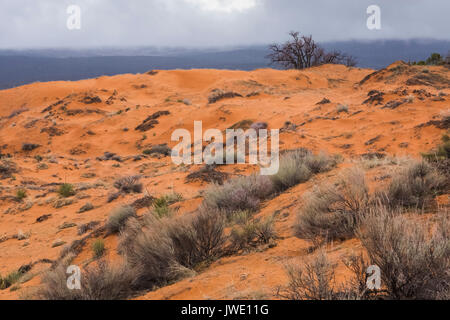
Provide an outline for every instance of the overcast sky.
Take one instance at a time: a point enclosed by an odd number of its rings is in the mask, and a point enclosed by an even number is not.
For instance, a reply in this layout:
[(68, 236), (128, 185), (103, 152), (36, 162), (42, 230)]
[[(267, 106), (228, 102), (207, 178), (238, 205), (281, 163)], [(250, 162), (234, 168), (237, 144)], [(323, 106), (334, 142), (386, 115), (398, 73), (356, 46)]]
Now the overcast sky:
[[(71, 48), (106, 46), (221, 46), (271, 43), (285, 40), (287, 32), (291, 30), (298, 30), (306, 34), (312, 34), (317, 41), (357, 39), (386, 39), (433, 38), (450, 40), (450, 0), (249, 0), (0, 0), (0, 48), (73, 47)], [(368, 30), (366, 23), (367, 17), (366, 8), (373, 3), (381, 7), (381, 30)], [(68, 30), (66, 24), (69, 16), (66, 11), (69, 5), (79, 5), (81, 9), (81, 30)]]

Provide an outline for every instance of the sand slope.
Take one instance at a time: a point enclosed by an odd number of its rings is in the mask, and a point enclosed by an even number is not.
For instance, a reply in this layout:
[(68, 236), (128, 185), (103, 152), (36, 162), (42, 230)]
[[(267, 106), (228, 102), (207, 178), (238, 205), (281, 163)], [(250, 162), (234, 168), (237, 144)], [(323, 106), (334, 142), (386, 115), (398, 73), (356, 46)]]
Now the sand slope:
[[(200, 191), (207, 187), (207, 183), (185, 181), (186, 176), (199, 166), (175, 166), (169, 157), (153, 157), (142, 154), (143, 150), (159, 144), (175, 145), (169, 140), (173, 131), (180, 128), (193, 130), (194, 121), (202, 120), (204, 130), (210, 128), (226, 129), (243, 120), (268, 122), (269, 128), (284, 128), (280, 136), (280, 148), (284, 150), (304, 147), (317, 152), (341, 153), (348, 163), (366, 153), (384, 153), (389, 155), (418, 157), (436, 145), (445, 129), (438, 120), (449, 111), (450, 78), (448, 68), (411, 66), (398, 62), (380, 71), (328, 65), (301, 71), (256, 70), (251, 72), (215, 70), (189, 70), (159, 71), (147, 74), (112, 76), (73, 82), (36, 83), (0, 92), (0, 154), (18, 167), (13, 176), (0, 180), (0, 274), (4, 275), (30, 263), (32, 278), (15, 289), (0, 290), (0, 298), (8, 299), (22, 297), (39, 284), (39, 272), (49, 267), (59, 256), (63, 246), (52, 247), (58, 241), (68, 244), (89, 234), (78, 235), (76, 227), (96, 220), (102, 226), (112, 208), (143, 198), (142, 194), (127, 195), (107, 204), (108, 194), (112, 191), (115, 179), (122, 176), (140, 174), (146, 190), (154, 197), (173, 192), (182, 193), (184, 200), (177, 204), (179, 215), (194, 210), (201, 202)], [(264, 205), (261, 215), (269, 215), (279, 210), (276, 226), (281, 238), (274, 248), (221, 259), (196, 276), (142, 296), (146, 299), (223, 299), (264, 297), (273, 298), (277, 286), (285, 283), (283, 264), (289, 259), (307, 254), (308, 242), (293, 237), (291, 228), (301, 195), (315, 184), (317, 179), (332, 178), (334, 171), (292, 189)], [(78, 192), (63, 207), (55, 189), (63, 182), (74, 184)], [(91, 246), (94, 237), (87, 240), (76, 259), (76, 263), (88, 262), (92, 255)], [(144, 131), (135, 129), (148, 117), (160, 111), (169, 111), (158, 118), (154, 127)], [(241, 95), (208, 104), (208, 98), (215, 89)], [(256, 168), (235, 165), (220, 168), (234, 176), (247, 174)], [(105, 238), (110, 259), (116, 258), (117, 237), (111, 236)], [(333, 250), (333, 254), (359, 246), (356, 241), (347, 241)], [(121, 156), (121, 161), (99, 161), (106, 151)], [(13, 199), (19, 188), (27, 189), (27, 197), (20, 202)], [(33, 151), (22, 151), (23, 143), (39, 145)], [(82, 213), (77, 213), (89, 201), (95, 209)], [(45, 221), (36, 222), (42, 215), (50, 215)], [(326, 98), (329, 103), (319, 103)]]

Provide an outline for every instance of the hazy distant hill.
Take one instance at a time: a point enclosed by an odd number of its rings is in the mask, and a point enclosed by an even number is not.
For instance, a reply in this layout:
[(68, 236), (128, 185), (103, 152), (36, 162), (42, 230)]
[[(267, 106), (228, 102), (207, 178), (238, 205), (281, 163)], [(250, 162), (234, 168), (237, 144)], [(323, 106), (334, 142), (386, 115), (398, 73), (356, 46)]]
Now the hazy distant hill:
[[(0, 89), (3, 89), (38, 81), (69, 80), (77, 80), (96, 77), (103, 75), (111, 75), (127, 73), (140, 73), (153, 69), (174, 69), (207, 68), (251, 70), (270, 66), (268, 61), (265, 57), (267, 53), (267, 46), (250, 46), (252, 47), (213, 49), (159, 48), (148, 47), (136, 48), (109, 48), (78, 50), (60, 49), (30, 50), (0, 50)], [(427, 58), (431, 52), (438, 52), (445, 55), (450, 49), (450, 41), (428, 40), (385, 40), (383, 41), (352, 41), (328, 43), (321, 44), (327, 49), (336, 49), (353, 55), (357, 58), (359, 67), (381, 68), (397, 60), (421, 60)]]

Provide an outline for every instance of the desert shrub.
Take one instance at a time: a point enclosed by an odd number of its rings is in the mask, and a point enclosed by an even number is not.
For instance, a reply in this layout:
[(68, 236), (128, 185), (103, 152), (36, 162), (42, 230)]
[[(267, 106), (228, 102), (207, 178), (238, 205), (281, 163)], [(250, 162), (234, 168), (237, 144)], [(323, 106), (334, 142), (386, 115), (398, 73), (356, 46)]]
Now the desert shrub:
[(22, 146), (22, 151), (28, 152), (26, 151), (31, 151), (39, 147), (40, 147), (40, 145), (31, 143), (23, 143)]
[(211, 260), (219, 256), (223, 248), (225, 242), (224, 229), (225, 224), (223, 216), (219, 213), (207, 210), (200, 210), (191, 217), (187, 217), (171, 221), (168, 227), (168, 234), (174, 246), (174, 252), (178, 263), (188, 268), (193, 268), (200, 263)]
[(273, 185), (269, 177), (256, 175), (252, 175), (247, 177), (241, 177), (230, 180), (226, 182), (221, 186), (216, 184), (207, 189), (204, 197), (204, 204), (208, 207), (226, 211), (226, 212), (231, 213), (235, 211), (245, 210), (256, 211), (259, 207), (260, 201), (269, 197), (273, 192)]
[(7, 160), (1, 160), (0, 163), (0, 179), (4, 179), (12, 177), (12, 174), (17, 172), (17, 168), (14, 162)]
[(68, 183), (63, 183), (65, 184), (60, 185), (57, 192), (63, 197), (69, 197), (74, 195), (75, 193), (73, 185)]
[(276, 238), (276, 233), (274, 227), (274, 217), (270, 217), (263, 220), (259, 219), (247, 219), (243, 223), (236, 225), (232, 228), (230, 236), (231, 246), (232, 250), (241, 250), (250, 247), (254, 247), (260, 244), (267, 244), (272, 240)]
[(125, 225), (126, 221), (131, 217), (135, 216), (136, 212), (134, 208), (130, 206), (122, 206), (113, 210), (110, 214), (108, 218), (108, 220), (106, 224), (106, 228), (109, 233), (116, 233), (120, 231)]
[(119, 198), (121, 194), (121, 192), (112, 192), (108, 194), (107, 198), (107, 202), (109, 203)]
[(100, 224), (100, 222), (98, 221), (93, 221), (86, 223), (79, 226), (78, 226), (77, 230), (78, 230), (77, 234), (80, 235), (82, 235), (91, 230), (92, 230)]
[(369, 202), (368, 188), (366, 184), (364, 172), (360, 169), (356, 168), (352, 168), (344, 172), (339, 178), (336, 186), (320, 186), (312, 192), (305, 195), (303, 207), (298, 216), (295, 227), (295, 232), (298, 237), (310, 240), (317, 246), (323, 241), (330, 240), (343, 240), (352, 237), (362, 217), (368, 208)]
[(173, 194), (164, 195), (160, 197), (153, 200), (152, 213), (158, 217), (161, 218), (168, 216), (171, 216), (173, 212), (169, 206), (182, 200), (182, 195), (178, 193), (171, 193)]
[(359, 233), (360, 239), (370, 258), (370, 263), (378, 266), (381, 270), (381, 279), (390, 297), (397, 299), (434, 299), (449, 293), (450, 288), (450, 220), (447, 213), (440, 216), (437, 225), (430, 234), (429, 226), (422, 221), (411, 221), (400, 215), (396, 215), (383, 207), (378, 207), (366, 217)]
[(105, 248), (105, 244), (103, 240), (104, 239), (98, 239), (96, 240), (95, 240), (92, 246), (93, 253), (95, 258), (99, 258), (104, 254)]
[(343, 105), (342, 104), (338, 105), (336, 109), (338, 113), (339, 113), (343, 112), (348, 113), (349, 109), (347, 105)]
[(127, 223), (127, 227), (121, 235), (119, 246), (119, 250), (125, 257), (128, 264), (133, 268), (140, 270), (140, 274), (136, 280), (138, 288), (142, 289), (147, 288), (152, 288), (166, 284), (181, 277), (182, 266), (176, 261), (174, 246), (172, 240), (168, 235), (168, 229), (166, 225), (167, 220), (159, 220), (148, 214), (146, 218), (147, 223), (142, 224), (134, 218), (130, 219)]
[(316, 174), (328, 171), (335, 167), (337, 165), (339, 158), (338, 156), (330, 156), (324, 152), (320, 152), (318, 155), (308, 154), (306, 155), (304, 160), (306, 165), (313, 174)]
[(133, 281), (136, 276), (135, 271), (124, 265), (115, 266), (111, 265), (105, 261), (99, 261), (94, 265), (86, 267), (81, 273), (81, 290), (70, 290), (67, 285), (67, 280), (68, 274), (66, 273), (68, 264), (62, 263), (53, 269), (44, 274), (42, 278), (42, 285), (36, 294), (36, 298), (46, 300), (114, 300), (125, 299), (131, 294), (133, 287)]
[(371, 297), (366, 294), (365, 271), (365, 265), (361, 264), (361, 260), (352, 258), (347, 265), (353, 274), (353, 278), (344, 282), (340, 286), (336, 283), (335, 276), (337, 264), (330, 261), (325, 252), (321, 250), (314, 256), (310, 257), (302, 264), (296, 264), (292, 263), (286, 266), (288, 278), (288, 283), (286, 287), (279, 290), (278, 295), (283, 298), (291, 300), (359, 300)]
[(162, 145), (157, 145), (152, 147), (149, 149), (145, 149), (143, 152), (144, 154), (149, 155), (159, 154), (162, 155), (167, 156), (171, 155), (171, 151), (172, 152), (170, 148), (167, 144), (160, 144)]
[(228, 219), (231, 224), (235, 224), (242, 225), (248, 222), (253, 216), (253, 212), (246, 210), (242, 211), (237, 211), (232, 214)]
[(444, 188), (446, 182), (444, 177), (438, 174), (435, 169), (427, 163), (423, 161), (421, 162), (412, 162), (394, 175), (384, 194), (380, 193), (379, 196), (384, 203), (392, 207), (397, 207), (401, 206), (408, 207), (418, 207), (423, 208), (427, 202), (441, 190)]
[(16, 197), (18, 200), (22, 200), (27, 197), (27, 193), (25, 189), (18, 189), (16, 192)]
[(143, 184), (139, 183), (141, 176), (127, 176), (118, 179), (114, 182), (114, 186), (119, 192), (128, 194), (131, 193), (141, 193), (143, 188)]
[(219, 212), (200, 210), (191, 215), (168, 219), (158, 219), (152, 215), (145, 215), (141, 222), (133, 218), (128, 221), (126, 229), (122, 233), (119, 245), (119, 249), (124, 255), (130, 265), (143, 272), (138, 280), (139, 287), (146, 288), (165, 284), (174, 281), (187, 274), (192, 274), (192, 269), (200, 264), (218, 257), (222, 252), (225, 241), (224, 228), (224, 217)]
[(83, 213), (94, 209), (94, 206), (89, 202), (88, 202), (80, 208), (77, 212), (79, 213)]
[(280, 164), (278, 172), (274, 175), (270, 176), (271, 180), (274, 185), (275, 189), (280, 192), (285, 190), (297, 184), (305, 182), (309, 180), (312, 176), (312, 172), (306, 163), (305, 159), (312, 156), (310, 152), (303, 149), (290, 152), (283, 156), (280, 160)]
[(24, 273), (22, 273), (18, 271), (14, 271), (10, 273), (5, 277), (3, 278), (0, 274), (0, 290), (2, 290), (6, 289), (10, 287), (19, 281), (23, 274)]
[[(225, 180), (227, 179), (228, 175), (228, 173), (223, 172), (216, 170), (216, 165), (206, 165), (201, 168), (189, 174), (186, 178), (186, 182), (190, 183), (191, 182), (199, 180), (205, 182), (211, 183), (212, 182), (222, 185)], [(224, 155), (224, 160), (226, 160), (226, 155)]]
[(337, 296), (335, 289), (335, 277), (334, 277), (336, 265), (329, 261), (325, 253), (321, 252), (314, 257), (309, 259), (302, 265), (291, 264), (287, 266), (287, 273), (289, 281), (284, 293), (285, 297), (291, 300), (334, 300)]

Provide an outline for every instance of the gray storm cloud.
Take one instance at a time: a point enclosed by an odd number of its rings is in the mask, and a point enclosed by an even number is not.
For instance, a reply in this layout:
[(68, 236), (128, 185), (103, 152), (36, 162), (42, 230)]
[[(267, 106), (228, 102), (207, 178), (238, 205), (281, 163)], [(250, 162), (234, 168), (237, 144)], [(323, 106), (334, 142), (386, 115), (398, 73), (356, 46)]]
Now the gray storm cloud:
[[(285, 39), (288, 31), (295, 30), (310, 34), (320, 41), (358, 39), (392, 39), (425, 38), (450, 39), (449, 24), (450, 1), (446, 0), (316, 0), (312, 1), (294, 0), (107, 0), (0, 0), (0, 48), (67, 47), (124, 46), (221, 46), (255, 44), (264, 44)], [(366, 8), (373, 3), (381, 7), (382, 30), (368, 30), (366, 26), (367, 15)], [(81, 9), (81, 30), (67, 30), (66, 23), (68, 16), (66, 10), (69, 5), (79, 5)]]

